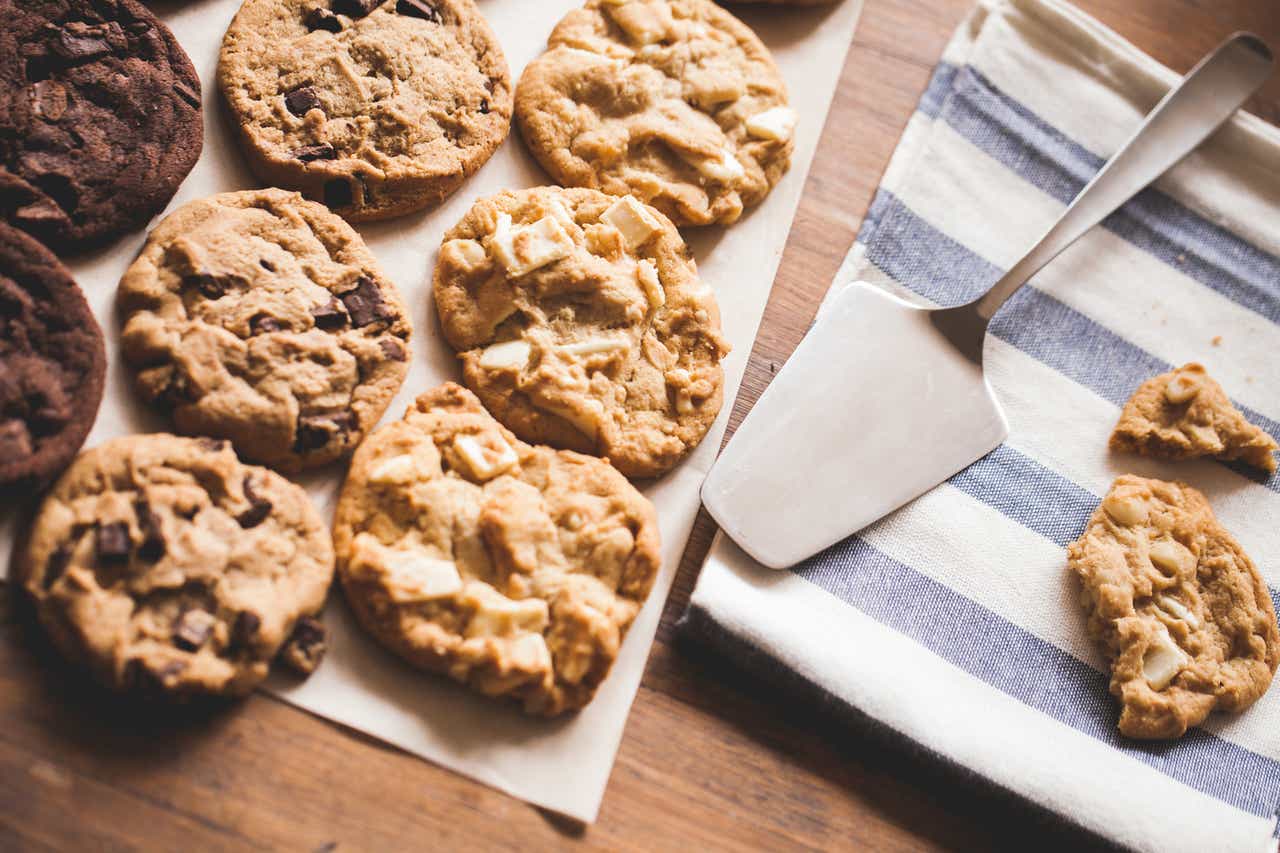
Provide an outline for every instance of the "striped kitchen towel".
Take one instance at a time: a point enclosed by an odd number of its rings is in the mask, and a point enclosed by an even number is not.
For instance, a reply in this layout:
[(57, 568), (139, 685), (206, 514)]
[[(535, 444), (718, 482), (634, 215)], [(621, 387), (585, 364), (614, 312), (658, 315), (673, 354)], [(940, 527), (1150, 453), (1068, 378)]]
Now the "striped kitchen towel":
[[(686, 630), (790, 682), (798, 678), (857, 717), (866, 714), (932, 752), (1128, 848), (1157, 851), (1275, 851), (1280, 815), (1280, 683), (1241, 716), (1217, 715), (1176, 742), (1141, 743), (1120, 737), (1104, 659), (1090, 638), (1064, 554), (1113, 479), (1124, 472), (1189, 481), (1208, 495), (1220, 519), (1258, 563), (1275, 599), (1280, 588), (1280, 484), (1216, 462), (1166, 463), (1107, 452), (1107, 437), (1127, 396), (1146, 378), (1188, 361), (1203, 362), (1251, 420), (1280, 440), (1280, 130), (1242, 113), (1183, 164), (1106, 221), (1041, 273), (997, 315), (987, 341), (986, 371), (1012, 425), (1008, 442), (928, 494), (787, 573), (765, 570), (720, 536), (703, 570), (684, 623)], [(1178, 77), (1078, 10), (1052, 0), (986, 0), (955, 35), (901, 141), (834, 288), (861, 279), (921, 301), (955, 305), (986, 289), (1048, 226)], [(893, 412), (831, 412), (856, 424)]]

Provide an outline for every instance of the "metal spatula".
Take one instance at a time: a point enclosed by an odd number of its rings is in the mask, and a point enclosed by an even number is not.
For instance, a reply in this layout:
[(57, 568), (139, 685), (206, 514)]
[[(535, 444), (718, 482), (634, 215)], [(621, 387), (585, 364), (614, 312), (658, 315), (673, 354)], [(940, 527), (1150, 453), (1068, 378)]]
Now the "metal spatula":
[(1087, 185), (1044, 237), (984, 295), (969, 304), (947, 309), (921, 309), (863, 282), (851, 285), (828, 301), (817, 321), (742, 424), (711, 471), (702, 490), (703, 503), (725, 532), (757, 561), (774, 568), (788, 567), (853, 533), (918, 496), (997, 447), (1008, 435), (1007, 421), (983, 374), (983, 341), (991, 317), (1019, 287), (1070, 244), (1187, 155), (1235, 112), (1270, 75), (1274, 61), (1265, 44), (1254, 35), (1237, 33), (1204, 59), (1152, 110), (1136, 133)]

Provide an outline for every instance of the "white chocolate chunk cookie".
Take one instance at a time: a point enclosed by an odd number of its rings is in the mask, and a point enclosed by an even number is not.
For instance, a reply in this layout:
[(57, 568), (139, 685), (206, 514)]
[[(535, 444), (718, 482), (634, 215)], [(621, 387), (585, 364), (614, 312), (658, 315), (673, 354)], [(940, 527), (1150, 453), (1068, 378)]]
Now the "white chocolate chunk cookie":
[(98, 679), (114, 689), (170, 695), (244, 695), (266, 677), (274, 657), (305, 673), (314, 670), (325, 650), (325, 630), (315, 616), (323, 605), (333, 575), (334, 559), (329, 533), (303, 489), (268, 469), (241, 464), (227, 442), (159, 434), (119, 438), (81, 454), (44, 499), (15, 562), (17, 580), (34, 602), (38, 616), (57, 647), (71, 659), (87, 664)]
[(525, 440), (605, 456), (628, 477), (656, 476), (669, 469), (700, 442), (721, 408), (723, 379), (720, 361), (730, 348), (721, 335), (718, 307), (710, 289), (699, 281), (695, 265), (674, 226), (664, 216), (630, 196), (616, 198), (588, 189), (536, 188), (482, 199), (444, 239), (435, 273), (435, 297), (444, 335), (463, 360), (465, 381), (497, 419)]
[(745, 24), (709, 0), (589, 0), (583, 8), (569, 13), (551, 33), (548, 51), (525, 69), (516, 92), (516, 119), (529, 148), (555, 180), (563, 185), (596, 188), (617, 196), (632, 195), (664, 213), (678, 225), (731, 224), (745, 209), (760, 203), (789, 167), (797, 114), (789, 108), (785, 84), (767, 49)]
[(290, 471), (331, 462), (347, 454), (381, 415), (406, 375), (411, 325), (397, 289), (383, 274), (358, 234), (338, 216), (292, 192), (268, 189), (224, 194), (186, 204), (160, 222), (119, 286), (123, 355), (136, 371), (141, 396), (170, 410), (178, 432), (229, 439), (244, 458)]
[(1068, 547), (1069, 568), (1080, 578), (1090, 634), (1104, 647), (1112, 665), (1111, 692), (1123, 702), (1118, 729), (1130, 738), (1177, 738), (1216, 710), (1242, 712), (1265, 693), (1280, 662), (1280, 632), (1268, 590), (1253, 563), (1230, 534), (1217, 521), (1204, 495), (1184, 484), (1124, 475), (1116, 480), (1079, 539)]
[(511, 78), (498, 40), (472, 0), (245, 0), (224, 37), (218, 73), (219, 86), (240, 129), (241, 140), (254, 173), (266, 184), (297, 189), (353, 221), (385, 219), (440, 202), (489, 159), (508, 133), (512, 108)]
[(585, 707), (609, 672), (625, 634), (650, 591), (659, 567), (659, 534), (654, 507), (606, 462), (589, 456), (525, 444), (491, 418), (473, 394), (451, 382), (420, 396), (402, 420), (376, 429), (356, 453), (335, 514), (334, 541), (343, 589), (360, 623), (382, 644), (417, 667), (447, 675), (486, 695), (517, 700), (528, 714), (550, 716)]
[(1248, 421), (1233, 405), (1221, 386), (1198, 363), (1189, 363), (1173, 371), (1152, 378), (1141, 385), (1125, 406), (1109, 442), (1112, 449), (1168, 459), (1182, 459), (1209, 456), (1228, 461), (1241, 460), (1272, 475), (1277, 469), (1276, 452), (1280, 447), (1272, 436)]

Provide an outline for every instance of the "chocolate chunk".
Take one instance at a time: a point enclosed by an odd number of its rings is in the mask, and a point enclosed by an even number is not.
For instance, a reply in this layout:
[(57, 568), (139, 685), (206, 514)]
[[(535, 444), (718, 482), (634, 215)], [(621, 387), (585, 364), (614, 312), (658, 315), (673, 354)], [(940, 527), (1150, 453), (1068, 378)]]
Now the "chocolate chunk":
[(269, 260), (264, 258), (259, 260), (260, 266), (264, 269), (271, 272), (276, 272), (277, 269), (273, 262)]
[(12, 219), (16, 224), (29, 228), (55, 224), (67, 220), (66, 213), (52, 200), (43, 198), (19, 208), (12, 215)]
[(270, 501), (256, 493), (253, 487), (251, 478), (246, 477), (243, 482), (243, 490), (245, 498), (250, 503), (250, 507), (235, 517), (241, 528), (252, 528), (262, 523), (271, 513), (273, 506)]
[(356, 424), (354, 415), (350, 410), (336, 412), (299, 415), (294, 450), (299, 453), (324, 447), (335, 437), (340, 437), (353, 429)]
[(115, 563), (127, 561), (131, 550), (130, 532), (128, 524), (124, 522), (115, 522), (97, 527), (95, 535), (95, 549), (98, 562), (103, 563)]
[(327, 649), (327, 636), (324, 626), (315, 617), (303, 616), (297, 621), (291, 634), (280, 653), (281, 660), (300, 673), (309, 674), (317, 668)]
[(479, 111), (482, 115), (487, 115), (490, 111), (490, 102), (486, 99), (482, 99), (480, 104)]
[(210, 300), (216, 300), (225, 295), (230, 286), (230, 281), (223, 277), (205, 273), (199, 273), (183, 276), (182, 283), (183, 288), (196, 288), (202, 296)]
[(53, 200), (63, 211), (72, 212), (79, 206), (79, 191), (71, 178), (58, 172), (49, 172), (34, 177), (31, 182)]
[(344, 327), (348, 321), (346, 310), (343, 304), (336, 297), (331, 297), (326, 304), (312, 308), (311, 313), (318, 328), (331, 331)]
[(388, 338), (384, 338), (379, 341), (380, 348), (387, 359), (394, 361), (404, 361), (406, 357), (404, 348), (399, 341)]
[(162, 558), (166, 552), (166, 544), (163, 534), (161, 520), (150, 507), (149, 503), (143, 498), (134, 503), (135, 512), (139, 529), (143, 537), (143, 541), (138, 548), (138, 556), (146, 562), (153, 563)]
[(336, 160), (338, 155), (335, 147), (328, 143), (322, 143), (298, 148), (291, 153), (294, 158), (302, 162), (313, 162), (319, 160)]
[(33, 454), (34, 448), (29, 427), (21, 421), (16, 419), (7, 421), (0, 425), (0, 459), (15, 459)]
[(423, 0), (397, 0), (396, 10), (399, 14), (423, 19), (435, 23), (441, 23), (442, 19), (438, 10), (430, 3)]
[(324, 205), (331, 207), (346, 207), (353, 203), (354, 197), (351, 184), (345, 179), (338, 178), (328, 181), (324, 186), (323, 191)]
[(193, 86), (189, 85), (183, 81), (179, 80), (174, 83), (174, 90), (179, 96), (184, 101), (192, 107), (196, 109), (200, 108), (202, 99), (200, 91)]
[(280, 331), (283, 327), (276, 319), (265, 313), (258, 313), (251, 317), (249, 323), (251, 334), (255, 335)]
[(241, 611), (237, 616), (232, 629), (231, 638), (231, 643), (234, 648), (245, 648), (251, 646), (255, 641), (261, 626), (261, 619), (257, 614), (250, 611)]
[(50, 121), (56, 121), (65, 113), (68, 103), (67, 91), (63, 85), (53, 80), (42, 80), (33, 84), (31, 88), (31, 99), (32, 109), (35, 114), (43, 119)]
[(394, 318), (395, 313), (383, 300), (381, 291), (373, 280), (366, 276), (362, 276), (353, 289), (338, 295), (350, 315), (352, 323), (357, 327), (362, 327), (378, 321), (386, 321)]
[(44, 589), (50, 590), (65, 573), (74, 549), (75, 541), (69, 541), (59, 545), (46, 561), (45, 569), (42, 581)]
[(199, 609), (193, 609), (183, 612), (175, 623), (172, 637), (172, 641), (176, 647), (186, 651), (193, 652), (202, 647), (208, 641), (217, 619), (206, 611)]
[(334, 12), (345, 14), (353, 18), (361, 18), (367, 15), (384, 2), (384, 0), (333, 0), (331, 6)]
[(220, 452), (226, 449), (228, 444), (227, 440), (204, 437), (196, 439), (198, 445), (203, 449), (210, 452)]
[(317, 91), (313, 86), (302, 86), (294, 89), (286, 93), (284, 97), (287, 109), (296, 116), (302, 117), (310, 110), (322, 106)]
[(310, 31), (323, 30), (338, 34), (343, 29), (341, 20), (331, 10), (317, 7), (309, 11), (304, 19), (304, 24)]
[(127, 47), (127, 41), (123, 31), (117, 22), (112, 21), (99, 25), (90, 25), (78, 22), (71, 22), (61, 28), (51, 43), (52, 52), (70, 64), (78, 64), (92, 61)]
[(180, 660), (165, 661), (157, 670), (150, 667), (141, 658), (134, 658), (129, 660), (125, 667), (123, 679), (125, 687), (145, 691), (156, 691), (165, 686), (167, 682), (183, 672), (187, 667), (186, 663)]

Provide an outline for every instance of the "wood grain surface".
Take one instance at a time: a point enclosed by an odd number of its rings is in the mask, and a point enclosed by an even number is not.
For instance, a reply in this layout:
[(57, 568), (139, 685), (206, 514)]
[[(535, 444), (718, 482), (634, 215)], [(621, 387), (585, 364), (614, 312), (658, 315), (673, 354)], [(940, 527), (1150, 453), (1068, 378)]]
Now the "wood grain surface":
[[(673, 627), (686, 602), (713, 529), (704, 515), (687, 550), (628, 728), (598, 823), (588, 828), (559, 818), (262, 695), (225, 707), (160, 710), (130, 705), (88, 686), (64, 664), (0, 589), (0, 850), (532, 850), (583, 847), (617, 850), (826, 849), (924, 850), (1026, 847), (1090, 850), (1099, 842), (1034, 812), (1008, 795), (991, 793), (869, 730), (849, 730), (707, 652), (678, 641)], [(970, 0), (868, 0), (735, 411), (735, 425), (794, 347), (848, 248), (885, 165), (951, 31), (970, 8)], [(1229, 32), (1250, 28), (1280, 47), (1279, 0), (1077, 0), (1081, 6), (1168, 65), (1183, 71)], [(1280, 80), (1273, 80), (1251, 108), (1272, 122), (1280, 122)]]

